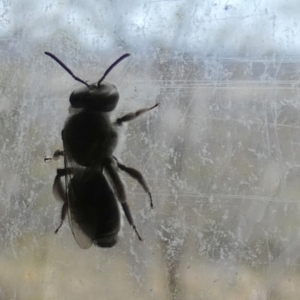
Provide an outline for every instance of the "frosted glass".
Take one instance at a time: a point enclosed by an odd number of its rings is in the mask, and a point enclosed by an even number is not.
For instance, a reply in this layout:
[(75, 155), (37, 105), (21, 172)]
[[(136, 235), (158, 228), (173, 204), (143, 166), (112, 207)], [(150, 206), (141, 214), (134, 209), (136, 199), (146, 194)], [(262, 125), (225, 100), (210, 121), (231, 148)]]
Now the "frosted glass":
[[(0, 134), (0, 299), (73, 299), (152, 299), (205, 300), (226, 299), (233, 300), (300, 299), (300, 205), (300, 103), (299, 99), (300, 57), (299, 1), (172, 1), (68, 0), (54, 1), (5, 0), (0, 3)], [(55, 62), (43, 54), (45, 50), (54, 53), (79, 77), (91, 83), (99, 80), (106, 68), (121, 55), (128, 52), (131, 56), (118, 65), (105, 79), (117, 86), (121, 96), (117, 107), (111, 115), (112, 120), (128, 112), (160, 103), (158, 108), (123, 126), (116, 156), (125, 163), (142, 171), (153, 193), (154, 209), (150, 209), (148, 197), (139, 185), (124, 173), (120, 173), (127, 186), (128, 200), (138, 229), (145, 240), (141, 243), (125, 219), (118, 243), (110, 250), (94, 246), (84, 251), (75, 243), (67, 220), (56, 236), (54, 232), (59, 224), (61, 205), (51, 193), (56, 168), (63, 167), (63, 160), (45, 164), (43, 159), (62, 147), (61, 132), (68, 114), (70, 92), (84, 85), (76, 81)]]

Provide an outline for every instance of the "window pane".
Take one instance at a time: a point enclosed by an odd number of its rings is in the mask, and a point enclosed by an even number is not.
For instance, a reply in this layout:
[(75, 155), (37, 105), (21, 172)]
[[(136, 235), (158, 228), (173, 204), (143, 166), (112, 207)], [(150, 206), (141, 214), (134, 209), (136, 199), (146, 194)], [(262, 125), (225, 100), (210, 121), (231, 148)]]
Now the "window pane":
[[(0, 58), (1, 72), (0, 127), (1, 133), (0, 154), (0, 299), (188, 299), (296, 299), (300, 298), (299, 239), (300, 217), (299, 197), (300, 155), (300, 111), (299, 92), (300, 42), (298, 24), (300, 8), (297, 1), (155, 1), (96, 1), (89, 0), (33, 1), (20, 0), (0, 2)], [(118, 146), (114, 154), (121, 162), (142, 172), (153, 195), (154, 209), (150, 208), (148, 196), (140, 185), (125, 172), (119, 172), (126, 185), (128, 202), (138, 230), (143, 239), (141, 243), (126, 218), (118, 242), (113, 248), (105, 249), (94, 246), (84, 251), (76, 243), (67, 220), (58, 232), (53, 234), (59, 224), (62, 202), (56, 201), (51, 191), (57, 168), (64, 168), (64, 159), (44, 163), (44, 157), (52, 155), (56, 149), (62, 149), (61, 132), (69, 113), (69, 96), (75, 89), (84, 87), (52, 59), (43, 54), (45, 50), (54, 53), (80, 78), (90, 84), (99, 80), (110, 65), (124, 53), (132, 54), (115, 67), (104, 80), (118, 87), (120, 99), (116, 108), (111, 114), (112, 120), (131, 112), (160, 103), (158, 107), (121, 127)]]

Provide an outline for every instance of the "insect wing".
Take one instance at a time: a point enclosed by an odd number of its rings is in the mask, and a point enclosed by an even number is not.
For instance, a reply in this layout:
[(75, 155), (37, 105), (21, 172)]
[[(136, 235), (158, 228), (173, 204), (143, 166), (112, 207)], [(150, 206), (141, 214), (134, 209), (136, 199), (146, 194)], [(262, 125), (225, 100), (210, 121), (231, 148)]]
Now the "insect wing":
[[(92, 239), (84, 233), (80, 226), (75, 220), (74, 214), (73, 214), (72, 210), (74, 206), (74, 193), (69, 189), (73, 188), (69, 186), (73, 175), (71, 173), (73, 172), (67, 172), (65, 179), (66, 195), (68, 203), (68, 217), (71, 230), (76, 241), (79, 246), (83, 249), (87, 249), (91, 247), (92, 243)], [(72, 168), (72, 164), (69, 162), (66, 151), (65, 150), (64, 161), (64, 162), (66, 170), (76, 169), (77, 168)]]
[(86, 249), (90, 248), (92, 244), (92, 240), (89, 236), (84, 233), (80, 226), (75, 220), (75, 219), (74, 215), (72, 211), (73, 199), (74, 195), (69, 189), (68, 194), (68, 203), (69, 207), (68, 212), (68, 217), (71, 229), (74, 237), (77, 243), (82, 249)]

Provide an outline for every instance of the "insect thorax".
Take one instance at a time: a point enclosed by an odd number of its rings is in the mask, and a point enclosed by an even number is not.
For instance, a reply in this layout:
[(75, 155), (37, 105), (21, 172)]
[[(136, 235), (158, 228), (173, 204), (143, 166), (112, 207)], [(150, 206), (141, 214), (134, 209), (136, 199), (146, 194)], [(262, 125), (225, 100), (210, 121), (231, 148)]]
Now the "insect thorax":
[(116, 147), (118, 138), (117, 132), (111, 122), (108, 113), (103, 113), (86, 110), (81, 110), (81, 111), (72, 115), (67, 120), (63, 132), (64, 148), (65, 146), (66, 155), (80, 165), (85, 166), (89, 166), (102, 165), (104, 158), (112, 156), (112, 154)]

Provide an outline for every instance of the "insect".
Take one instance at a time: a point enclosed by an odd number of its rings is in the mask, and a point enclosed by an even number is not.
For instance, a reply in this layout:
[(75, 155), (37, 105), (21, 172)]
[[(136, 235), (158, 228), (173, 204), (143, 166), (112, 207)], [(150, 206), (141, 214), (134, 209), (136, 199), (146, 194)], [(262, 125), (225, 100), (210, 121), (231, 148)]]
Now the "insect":
[[(103, 81), (111, 70), (130, 54), (124, 54), (109, 67), (98, 82), (90, 84), (75, 76), (71, 70), (52, 53), (44, 52), (59, 64), (76, 80), (84, 84), (86, 86), (72, 92), (69, 99), (71, 106), (70, 114), (66, 121), (62, 132), (63, 150), (56, 150), (52, 158), (45, 158), (45, 160), (57, 159), (62, 156), (64, 157), (64, 168), (57, 169), (57, 174), (54, 180), (53, 191), (57, 198), (63, 202), (61, 213), (61, 223), (55, 232), (57, 233), (68, 213), (69, 221), (75, 239), (80, 247), (89, 248), (93, 243), (101, 247), (112, 247), (117, 241), (117, 237), (120, 230), (121, 219), (119, 205), (120, 204), (129, 223), (135, 231), (139, 239), (142, 240), (133, 220), (127, 200), (125, 187), (117, 171), (122, 170), (138, 182), (149, 196), (151, 208), (153, 208), (152, 196), (147, 183), (140, 171), (122, 164), (113, 154), (118, 142), (118, 127), (124, 123), (132, 120), (158, 106), (158, 102), (150, 108), (145, 108), (126, 114), (112, 122), (110, 118), (110, 112), (114, 110), (119, 100), (119, 93), (113, 84)], [(64, 176), (65, 184), (61, 181)]]

